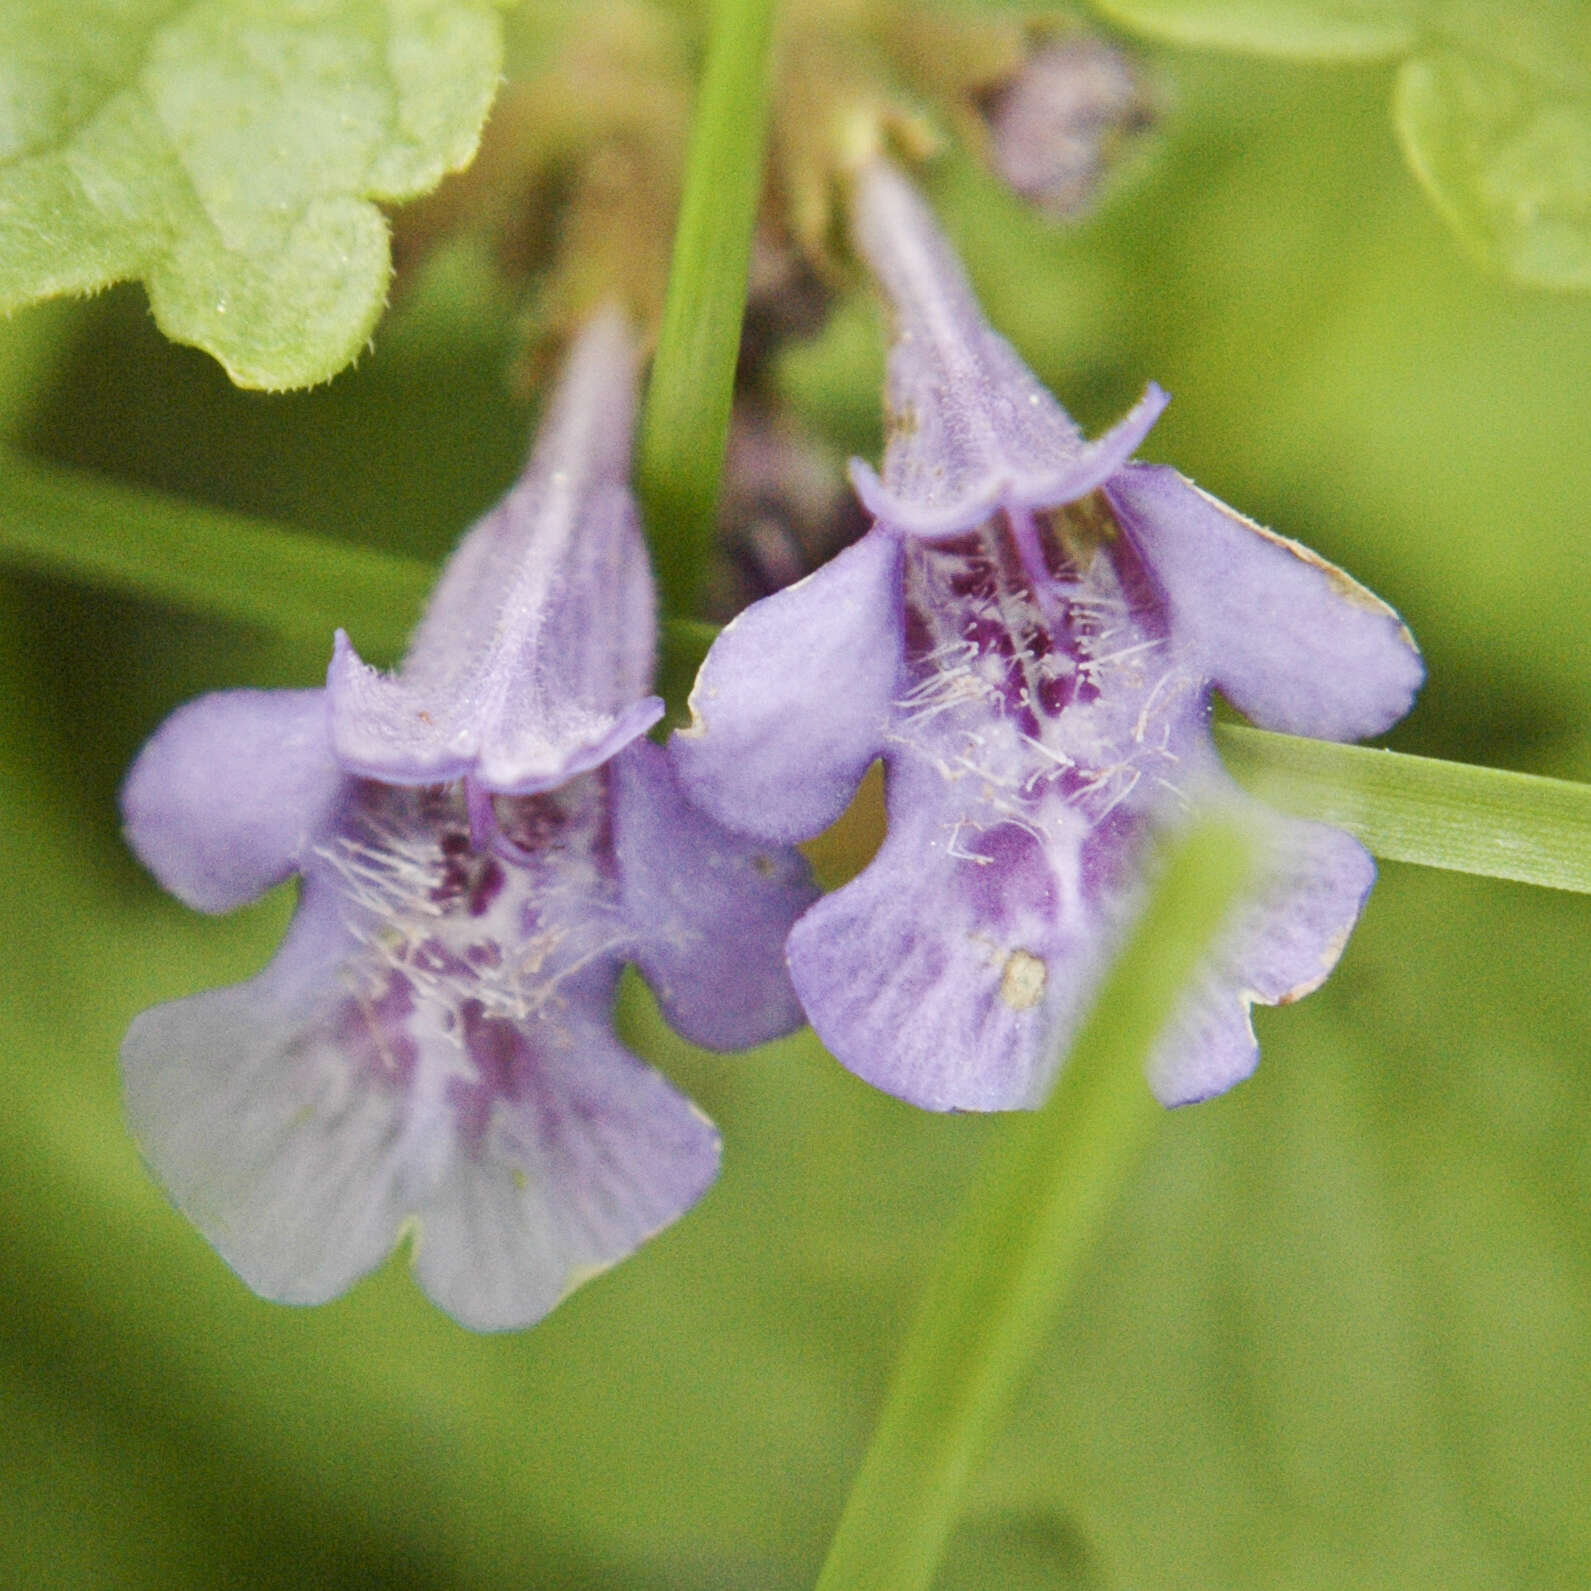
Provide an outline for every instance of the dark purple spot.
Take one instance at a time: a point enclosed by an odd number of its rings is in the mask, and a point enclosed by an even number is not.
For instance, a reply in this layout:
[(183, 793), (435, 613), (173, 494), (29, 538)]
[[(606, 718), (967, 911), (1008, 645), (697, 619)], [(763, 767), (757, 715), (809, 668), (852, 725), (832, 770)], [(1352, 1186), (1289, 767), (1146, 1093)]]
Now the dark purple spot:
[(476, 917), (483, 916), (500, 893), (505, 883), (505, 874), (502, 867), (495, 858), (485, 857), (478, 868), (468, 895), (468, 909), (471, 915)]
[(1029, 917), (1052, 918), (1057, 910), (1058, 886), (1043, 847), (1030, 831), (1011, 823), (1003, 823), (965, 842), (965, 848), (988, 861), (962, 863), (959, 870), (960, 883), (981, 924), (996, 924)]
[(497, 859), (487, 853), (473, 850), (468, 835), (450, 829), (441, 835), (438, 842), (440, 863), (437, 882), (430, 891), (430, 899), (441, 905), (460, 904), (469, 915), (478, 917), (485, 913), (502, 889), (505, 881), (504, 871)]
[(1077, 699), (1078, 688), (1082, 682), (1080, 676), (1074, 671), (1058, 678), (1045, 678), (1040, 681), (1038, 693), (1040, 712), (1046, 717), (1057, 718), (1071, 702)]
[(351, 995), (340, 1002), (330, 1022), (330, 1040), (352, 1063), (362, 1078), (389, 1088), (404, 1089), (411, 1084), (419, 1050), (406, 1025), (414, 1010), (414, 990), (408, 979), (396, 972), (388, 974), (376, 993)]
[(540, 1145), (554, 1150), (566, 1137), (570, 1119), (587, 1124), (600, 1114), (595, 1104), (575, 1090), (565, 1098), (549, 1087), (548, 1064), (525, 1025), (500, 1017), (488, 1016), (479, 1001), (467, 1001), (461, 1006), (465, 1052), (475, 1071), (473, 1080), (454, 1079), (449, 1084), (449, 1100), (455, 1110), (461, 1141), (469, 1153), (478, 1151), (497, 1103), (509, 1103), (533, 1113)]
[(498, 822), (504, 837), (519, 849), (529, 852), (540, 852), (556, 844), (568, 824), (570, 815), (558, 791), (530, 795), (498, 798), (494, 804)]
[(918, 606), (908, 603), (905, 610), (904, 633), (904, 644), (905, 654), (908, 659), (918, 659), (930, 652), (934, 645), (934, 634), (928, 618)]
[(407, 958), (417, 971), (438, 977), (474, 979), (474, 972), (471, 966), (445, 943), (436, 937), (429, 937), (421, 941), (410, 950)]
[(479, 1149), (496, 1102), (517, 1100), (531, 1064), (528, 1042), (518, 1025), (506, 1019), (486, 1016), (482, 1002), (471, 1000), (461, 1006), (465, 1052), (474, 1070), (473, 1079), (451, 1079), (448, 1084), (448, 1098), (455, 1111), (461, 1142), (472, 1153)]
[(1143, 873), (1143, 850), (1150, 819), (1143, 811), (1133, 809), (1129, 802), (1122, 802), (1084, 838), (1079, 861), (1079, 874), (1082, 898), (1091, 904), (1112, 898), (1131, 888)]

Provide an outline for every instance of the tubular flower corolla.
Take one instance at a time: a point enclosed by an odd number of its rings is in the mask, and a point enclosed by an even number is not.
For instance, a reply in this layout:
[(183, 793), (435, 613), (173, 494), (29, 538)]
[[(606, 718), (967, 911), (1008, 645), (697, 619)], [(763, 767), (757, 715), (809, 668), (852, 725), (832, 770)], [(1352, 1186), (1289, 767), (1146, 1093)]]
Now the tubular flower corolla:
[(891, 167), (876, 163), (859, 174), (854, 199), (854, 238), (894, 311), (883, 478), (858, 461), (853, 482), (875, 523), (863, 539), (804, 581), (749, 607), (715, 641), (692, 695), (693, 724), (674, 741), (686, 792), (720, 820), (780, 843), (813, 835), (836, 818), (875, 758), (885, 764), (888, 835), (870, 866), (799, 919), (786, 947), (793, 978), (812, 1025), (837, 1059), (877, 1086), (930, 1109), (1030, 1107), (1042, 1098), (1103, 970), (1144, 897), (1154, 837), (1212, 803), (1236, 813), (1263, 852), (1261, 881), (1229, 924), (1150, 1058), (1150, 1085), (1168, 1105), (1207, 1098), (1249, 1074), (1257, 1060), (1250, 1005), (1291, 1001), (1320, 984), (1336, 961), (1375, 876), (1372, 861), (1355, 839), (1331, 827), (1282, 817), (1248, 798), (1228, 779), (1209, 738), (1213, 687), (1261, 727), (1338, 740), (1381, 732), (1407, 710), (1423, 672), (1410, 636), (1392, 610), (1329, 563), (1237, 515), (1169, 468), (1128, 462), (1167, 400), (1155, 386), (1116, 428), (1090, 443), (980, 314), (963, 273), (921, 199)]
[(708, 1121), (614, 1038), (610, 1013), (621, 966), (637, 962), (680, 1032), (713, 1048), (741, 1048), (786, 1032), (801, 1020), (780, 953), (790, 923), (814, 895), (796, 854), (730, 834), (683, 802), (666, 752), (643, 737), (661, 709), (649, 692), (655, 637), (652, 586), (626, 477), (636, 365), (628, 330), (612, 311), (595, 318), (576, 345), (523, 479), (454, 552), (402, 668), (390, 678), (365, 668), (340, 635), (325, 690), (221, 692), (182, 707), (153, 735), (122, 792), (128, 840), (165, 887), (199, 910), (228, 911), (295, 873), (302, 879), (297, 913), (277, 957), (252, 981), (146, 1010), (132, 1025), (122, 1050), (128, 1115), (146, 1158), (175, 1201), (253, 1289), (284, 1302), (320, 1302), (345, 1290), (412, 1228), (417, 1279), (441, 1308), (478, 1330), (522, 1326), (689, 1207), (715, 1176), (719, 1143)]

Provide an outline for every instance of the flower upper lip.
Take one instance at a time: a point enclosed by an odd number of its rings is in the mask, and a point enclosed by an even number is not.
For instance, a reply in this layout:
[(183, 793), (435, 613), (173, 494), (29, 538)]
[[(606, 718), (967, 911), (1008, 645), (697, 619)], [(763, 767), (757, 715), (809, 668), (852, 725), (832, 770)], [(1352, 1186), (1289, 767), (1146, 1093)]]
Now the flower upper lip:
[(888, 360), (886, 402), (890, 418), (881, 477), (859, 460), (850, 469), (859, 497), (876, 518), (923, 539), (963, 534), (997, 509), (1054, 508), (1093, 491), (1126, 465), (1169, 401), (1161, 388), (1150, 382), (1139, 402), (1109, 431), (1091, 442), (1005, 341), (984, 320), (966, 275), (921, 198), (893, 167), (878, 159), (856, 175), (852, 206), (855, 244), (888, 298), (894, 334)]
[(1079, 445), (1073, 456), (1049, 470), (1023, 469), (1003, 457), (991, 462), (988, 478), (944, 504), (917, 504), (892, 489), (866, 461), (854, 457), (849, 464), (850, 477), (859, 498), (872, 516), (927, 540), (961, 535), (1000, 508), (1053, 508), (1075, 500), (1102, 485), (1127, 464), (1171, 399), (1157, 383), (1150, 381), (1138, 403), (1116, 425), (1093, 442)]
[(601, 762), (652, 726), (664, 711), (660, 699), (647, 695), (655, 652), (655, 608), (636, 509), (626, 482), (637, 356), (631, 336), (616, 309), (594, 317), (573, 351), (523, 477), (450, 558), (404, 664), (388, 677), (364, 665), (340, 631), (327, 679), (332, 746), (346, 769), (397, 784), (470, 777), (488, 790), (516, 794), (548, 789)]

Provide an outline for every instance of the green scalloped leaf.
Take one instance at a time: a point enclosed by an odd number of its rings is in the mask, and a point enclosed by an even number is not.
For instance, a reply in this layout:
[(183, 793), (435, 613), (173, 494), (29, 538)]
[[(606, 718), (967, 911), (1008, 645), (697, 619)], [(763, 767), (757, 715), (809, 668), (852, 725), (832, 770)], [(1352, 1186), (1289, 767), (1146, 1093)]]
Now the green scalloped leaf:
[(1407, 159), (1443, 217), (1475, 255), (1521, 284), (1551, 288), (1591, 288), (1591, 65), (1583, 58), (1591, 43), (1591, 17), (1585, 17), (1580, 60), (1570, 51), (1550, 61), (1509, 49), (1509, 35), (1502, 31), (1496, 55), (1472, 47), (1440, 49), (1405, 62), (1397, 81), (1393, 118)]
[(1473, 255), (1519, 284), (1547, 288), (1591, 288), (1591, 16), (1582, 0), (1204, 0), (1094, 0), (1095, 9), (1126, 28), (1174, 43), (1282, 57), (1328, 60), (1408, 55), (1397, 78), (1392, 114), (1405, 157), (1440, 213)]
[(90, 292), (127, 278), (145, 282), (157, 322), (169, 337), (210, 351), (240, 386), (280, 390), (325, 381), (358, 355), (383, 307), (391, 268), (386, 224), (375, 203), (418, 196), (471, 157), (499, 76), (502, 48), (498, 0), (56, 0), (36, 0), (0, 16), (0, 311), (61, 294)]
[(1373, 58), (1401, 53), (1414, 43), (1416, 0), (1094, 0), (1095, 10), (1134, 32), (1180, 44), (1310, 59)]

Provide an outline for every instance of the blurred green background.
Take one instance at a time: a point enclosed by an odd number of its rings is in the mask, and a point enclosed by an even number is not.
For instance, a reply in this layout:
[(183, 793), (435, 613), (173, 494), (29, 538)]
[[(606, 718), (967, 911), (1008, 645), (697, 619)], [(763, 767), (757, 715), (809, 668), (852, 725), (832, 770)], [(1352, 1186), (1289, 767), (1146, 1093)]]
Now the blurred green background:
[[(270, 954), (291, 903), (282, 894), (232, 920), (201, 920), (164, 897), (120, 848), (113, 794), (136, 746), (177, 702), (209, 687), (318, 681), (328, 655), (116, 595), (12, 570), (3, 579), (4, 974), (0, 1164), (0, 1583), (25, 1587), (800, 1588), (813, 1580), (920, 1284), (994, 1121), (929, 1117), (868, 1091), (802, 1036), (744, 1057), (705, 1057), (666, 1037), (637, 985), (625, 1020), (724, 1130), (725, 1176), (699, 1209), (527, 1334), (478, 1339), (429, 1308), (397, 1259), (342, 1302), (301, 1312), (256, 1301), (159, 1195), (120, 1124), (115, 1046), (143, 1005), (251, 974)], [(1591, 1584), (1590, 911), (1584, 898), (1389, 865), (1335, 979), (1300, 1007), (1259, 1014), (1264, 1065), (1230, 1097), (1171, 1116), (983, 1473), (942, 1588), (1564, 1588)], [(936, 191), (993, 315), (1091, 430), (1117, 416), (1152, 376), (1176, 398), (1145, 452), (1342, 564), (1401, 609), (1425, 648), (1432, 679), (1396, 746), (1535, 771), (1591, 777), (1591, 301), (1527, 293), (1484, 277), (1454, 246), (1398, 158), (1386, 120), (1388, 68), (1301, 68), (1173, 52), (1155, 59), (1169, 98), (1162, 138), (1097, 219), (1058, 235), (952, 157)], [(514, 308), (465, 257), (443, 257), (397, 306), (359, 366), (313, 394), (240, 394), (204, 356), (164, 343), (137, 291), (27, 312), (0, 327), (0, 401), (10, 437), (37, 456), (434, 561), (515, 474), (532, 416), (509, 394)], [(781, 369), (785, 395), (844, 447), (877, 449), (878, 344), (871, 308), (860, 299)]]

